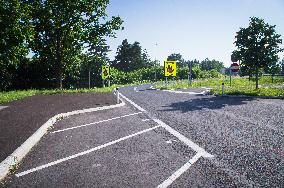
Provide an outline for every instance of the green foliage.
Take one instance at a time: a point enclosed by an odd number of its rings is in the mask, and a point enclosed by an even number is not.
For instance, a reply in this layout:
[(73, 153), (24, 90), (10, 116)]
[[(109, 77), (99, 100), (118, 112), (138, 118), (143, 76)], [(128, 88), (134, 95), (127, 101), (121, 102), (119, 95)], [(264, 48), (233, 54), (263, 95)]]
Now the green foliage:
[(147, 53), (146, 50), (142, 50), (142, 47), (141, 47), (139, 42), (134, 42), (133, 44), (129, 44), (127, 40), (126, 38), (118, 48), (117, 50), (117, 54), (114, 61), (111, 64), (112, 66), (121, 71), (123, 71), (128, 72), (137, 70), (143, 68), (149, 67), (155, 64), (155, 62), (152, 62), (149, 58)]
[[(128, 84), (135, 83), (150, 82), (154, 82), (158, 80), (162, 80), (165, 79), (164, 74), (164, 70), (163, 66), (154, 66), (147, 68), (143, 68), (135, 71), (129, 72), (124, 72), (114, 68), (111, 68), (111, 72), (112, 82), (118, 84)], [(200, 66), (194, 66), (192, 69), (192, 78), (195, 79), (216, 78), (221, 78), (222, 76), (220, 73), (215, 70), (207, 71), (201, 71), (199, 67)], [(188, 72), (189, 68), (186, 66), (177, 69), (177, 77), (174, 79), (187, 79), (188, 77)]]
[(181, 54), (177, 53), (174, 53), (172, 54), (167, 57), (167, 61), (177, 61), (177, 67), (178, 67), (180, 68), (188, 65), (186, 61), (183, 59)]
[[(23, 0), (13, 0), (9, 1), (0, 1), (0, 24), (1, 28), (0, 35), (0, 66), (1, 72), (0, 77), (1, 81), (0, 86), (0, 90), (6, 90), (16, 88), (62, 88), (62, 83), (65, 83), (67, 87), (79, 86), (83, 79), (79, 78), (84, 71), (94, 67), (84, 64), (101, 62), (100, 58), (107, 61), (105, 53), (109, 50), (103, 37), (114, 37), (115, 31), (121, 28), (122, 21), (120, 17), (112, 17), (108, 19), (106, 11), (109, 0), (98, 0), (92, 1), (78, 0), (80, 1), (66, 0), (62, 1), (44, 0), (27, 1)], [(86, 50), (90, 60), (85, 60), (82, 55)], [(26, 57), (29, 51), (33, 53), (33, 59), (27, 59)]]
[(233, 53), (235, 59), (240, 61), (243, 68), (243, 71), (247, 71), (248, 75), (255, 74), (256, 76), (256, 89), (258, 89), (258, 80), (259, 72), (261, 68), (274, 69), (277, 62), (279, 58), (277, 54), (281, 51), (284, 51), (279, 46), (282, 42), (281, 38), (280, 40), (281, 35), (277, 34), (275, 30), (275, 26), (276, 25), (272, 26), (264, 22), (264, 20), (256, 17), (252, 17), (249, 26), (246, 28), (242, 28), (237, 32), (236, 39), (235, 43), (237, 48)]
[(255, 89), (254, 84), (254, 83), (250, 81), (246, 78), (233, 78), (232, 83), (232, 87), (230, 87), (230, 82), (228, 76), (227, 78), (217, 79), (215, 78), (213, 79), (195, 80), (190, 87), (187, 80), (178, 80), (175, 84), (167, 85), (167, 87), (164, 83), (160, 83), (155, 87), (159, 88), (174, 89), (181, 89), (193, 87), (193, 88), (206, 87), (212, 88), (211, 91), (216, 94), (222, 94), (222, 83), (226, 84), (225, 85), (225, 94), (258, 96), (267, 96), (284, 97), (284, 77), (275, 77), (275, 79), (273, 83), (272, 83), (270, 78), (266, 76), (262, 76), (259, 80), (262, 87), (259, 89)]
[(35, 52), (37, 58), (43, 63), (48, 63), (52, 67), (57, 80), (56, 85), (58, 88), (62, 88), (62, 80), (68, 70), (74, 70), (74, 64), (79, 63), (79, 57), (82, 53), (83, 45), (86, 44), (90, 51), (94, 51), (95, 47), (103, 36), (114, 36), (114, 30), (119, 30), (122, 23), (121, 17), (113, 17), (109, 20), (106, 20), (106, 8), (108, 4), (108, 0), (92, 1), (84, 1), (82, 0), (78, 1), (68, 0), (62, 1), (40, 0), (36, 1), (32, 1), (33, 11), (33, 16), (32, 23), (35, 30), (34, 40), (30, 45), (31, 49)]
[(19, 0), (1, 0), (0, 3), (0, 56), (0, 90), (5, 90), (9, 89), (12, 85), (18, 67), (21, 61), (24, 61), (26, 56), (28, 52), (27, 43), (32, 33), (32, 28), (30, 24), (26, 22), (29, 18), (30, 6), (23, 1)]
[(209, 60), (207, 57), (205, 60), (201, 61), (200, 66), (201, 70), (209, 71), (213, 70), (217, 70), (217, 72), (220, 72), (221, 69), (225, 67), (224, 66), (223, 63), (213, 59), (214, 60)]
[[(111, 68), (111, 72), (112, 82), (116, 84), (129, 84), (136, 83), (149, 82), (153, 82), (157, 80), (155, 79), (159, 80), (164, 78), (163, 74), (163, 67), (159, 67), (155, 66), (156, 67), (144, 68), (134, 71), (130, 72), (126, 72), (120, 71), (114, 68)], [(156, 78), (155, 76), (156, 74)]]
[(12, 101), (22, 99), (26, 97), (35, 95), (40, 94), (49, 94), (68, 93), (76, 93), (95, 92), (109, 92), (113, 91), (114, 88), (118, 87), (118, 85), (114, 85), (110, 87), (101, 88), (83, 89), (74, 89), (76, 90), (68, 89), (61, 89), (43, 90), (32, 90), (34, 89), (28, 90), (23, 90), (4, 92), (0, 92), (0, 104), (4, 104)]

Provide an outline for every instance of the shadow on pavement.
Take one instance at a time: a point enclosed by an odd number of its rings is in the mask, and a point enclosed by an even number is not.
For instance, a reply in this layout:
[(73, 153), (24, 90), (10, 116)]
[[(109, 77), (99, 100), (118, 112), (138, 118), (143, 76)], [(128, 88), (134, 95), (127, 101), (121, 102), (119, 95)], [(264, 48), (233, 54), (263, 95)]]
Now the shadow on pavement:
[(247, 103), (247, 102), (255, 100), (257, 98), (247, 97), (248, 98), (242, 97), (229, 97), (211, 96), (209, 97), (193, 98), (187, 101), (173, 103), (167, 106), (162, 106), (167, 108), (169, 109), (159, 110), (162, 111), (180, 111), (184, 113), (189, 111), (193, 111), (205, 109), (220, 109), (227, 106), (236, 105), (242, 105)]

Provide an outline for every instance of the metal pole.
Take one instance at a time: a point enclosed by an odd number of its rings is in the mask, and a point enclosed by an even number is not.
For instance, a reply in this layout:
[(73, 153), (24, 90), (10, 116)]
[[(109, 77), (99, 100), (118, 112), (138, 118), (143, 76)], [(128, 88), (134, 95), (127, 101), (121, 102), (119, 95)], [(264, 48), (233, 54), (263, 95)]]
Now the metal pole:
[(224, 96), (224, 81), (222, 84), (222, 96)]
[(117, 104), (119, 104), (120, 96), (118, 95), (120, 95), (117, 87), (116, 90), (117, 100)]
[(110, 87), (110, 79), (108, 79), (108, 87)]
[(88, 85), (90, 90), (90, 68), (88, 74), (89, 73)]
[(192, 84), (192, 61), (190, 61), (190, 76), (189, 74), (190, 80), (190, 87)]
[(102, 81), (103, 85), (103, 87), (105, 87), (105, 83), (103, 79)]
[(166, 78), (166, 87), (168, 83), (167, 80), (167, 76)]
[(232, 78), (232, 73), (231, 68), (230, 66), (230, 88), (232, 85), (232, 79), (231, 76)]
[(157, 82), (157, 77), (156, 70), (156, 66), (155, 68), (155, 82)]

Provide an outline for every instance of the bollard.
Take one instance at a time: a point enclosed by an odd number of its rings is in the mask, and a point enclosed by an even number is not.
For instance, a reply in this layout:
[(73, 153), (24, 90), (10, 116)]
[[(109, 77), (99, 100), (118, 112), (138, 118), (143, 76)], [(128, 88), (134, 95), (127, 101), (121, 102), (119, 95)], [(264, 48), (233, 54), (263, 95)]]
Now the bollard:
[(120, 100), (118, 88), (116, 88), (116, 92), (117, 100), (117, 104), (119, 104), (119, 100)]
[(222, 96), (224, 96), (224, 83), (222, 83)]

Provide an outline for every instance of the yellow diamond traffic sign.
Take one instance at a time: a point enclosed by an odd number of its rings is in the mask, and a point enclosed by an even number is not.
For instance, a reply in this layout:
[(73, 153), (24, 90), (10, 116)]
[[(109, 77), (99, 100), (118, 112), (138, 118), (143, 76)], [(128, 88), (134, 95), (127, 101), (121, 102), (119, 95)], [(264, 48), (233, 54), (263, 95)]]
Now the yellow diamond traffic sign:
[(102, 78), (103, 80), (108, 79), (109, 79), (110, 75), (110, 66), (102, 66)]
[(165, 76), (167, 77), (172, 76), (176, 76), (176, 61), (164, 61), (164, 66)]

